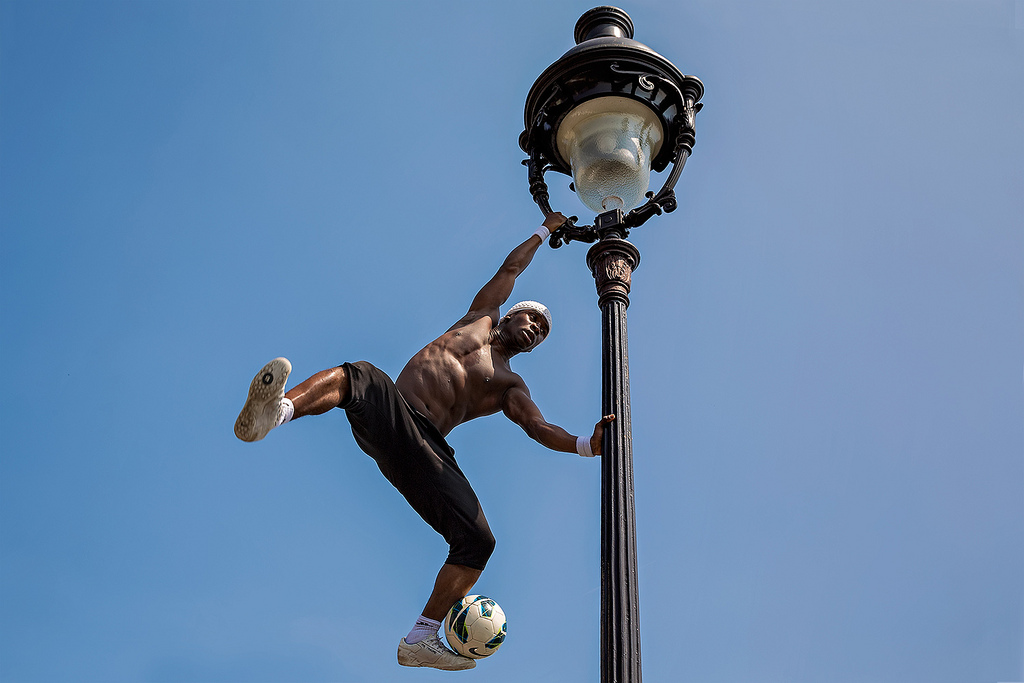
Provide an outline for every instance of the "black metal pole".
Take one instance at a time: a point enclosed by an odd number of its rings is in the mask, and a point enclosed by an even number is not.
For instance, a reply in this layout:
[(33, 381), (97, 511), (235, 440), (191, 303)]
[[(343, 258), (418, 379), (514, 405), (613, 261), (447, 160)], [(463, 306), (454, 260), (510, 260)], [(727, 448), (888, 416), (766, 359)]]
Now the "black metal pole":
[(636, 545), (626, 310), (628, 306), (631, 274), (640, 263), (640, 254), (634, 245), (618, 237), (606, 236), (588, 251), (587, 262), (594, 276), (602, 315), (602, 410), (605, 415), (614, 414), (616, 419), (606, 427), (602, 449), (601, 564), (601, 683), (641, 683), (641, 665), (638, 584)]

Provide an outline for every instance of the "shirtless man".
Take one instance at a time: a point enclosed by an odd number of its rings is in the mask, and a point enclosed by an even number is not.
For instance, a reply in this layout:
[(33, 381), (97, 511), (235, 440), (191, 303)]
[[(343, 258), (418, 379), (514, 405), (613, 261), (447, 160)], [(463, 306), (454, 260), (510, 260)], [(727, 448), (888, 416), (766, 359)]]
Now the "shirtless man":
[(591, 434), (577, 437), (546, 421), (532, 399), (524, 380), (510, 368), (510, 359), (519, 353), (532, 351), (550, 333), (551, 317), (546, 307), (534, 301), (520, 302), (501, 317), (498, 310), (511, 295), (516, 278), (530, 263), (547, 235), (566, 220), (561, 214), (552, 213), (537, 232), (510, 253), (498, 271), (476, 295), (466, 315), (407, 362), (396, 382), (366, 361), (347, 364), (317, 373), (285, 393), (284, 386), (292, 365), (282, 357), (269, 362), (253, 379), (247, 400), (235, 424), (235, 434), (244, 441), (260, 440), (273, 428), (298, 417), (322, 414), (336, 407), (346, 411), (357, 444), (376, 461), (383, 475), (399, 490), (418, 514), (450, 544), (449, 556), (437, 575), (432, 594), (410, 633), (399, 643), (398, 662), (403, 665), (455, 670), (475, 667), (475, 661), (448, 650), (438, 638), (439, 625), (452, 605), (472, 590), (496, 543), (474, 492), (444, 438), (456, 425), (500, 411), (541, 444), (553, 450), (589, 456), (600, 455), (604, 426), (615, 417), (602, 417)]

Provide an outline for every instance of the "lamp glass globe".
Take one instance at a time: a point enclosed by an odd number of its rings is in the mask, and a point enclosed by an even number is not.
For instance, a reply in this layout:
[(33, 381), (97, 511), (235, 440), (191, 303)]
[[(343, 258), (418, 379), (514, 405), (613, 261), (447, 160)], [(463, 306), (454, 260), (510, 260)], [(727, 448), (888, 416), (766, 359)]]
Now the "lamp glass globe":
[(556, 140), (559, 152), (570, 163), (576, 192), (583, 204), (598, 213), (618, 208), (627, 211), (641, 204), (649, 185), (651, 160), (659, 151), (665, 135), (657, 114), (641, 102), (622, 96), (603, 96), (583, 102), (570, 111), (559, 126)]

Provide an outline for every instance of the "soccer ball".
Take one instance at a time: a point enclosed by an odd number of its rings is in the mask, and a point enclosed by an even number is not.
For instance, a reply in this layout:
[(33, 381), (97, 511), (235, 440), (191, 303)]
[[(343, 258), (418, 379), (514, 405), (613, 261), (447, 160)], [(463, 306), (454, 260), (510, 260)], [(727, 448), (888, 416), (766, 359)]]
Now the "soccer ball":
[(468, 595), (456, 603), (451, 609), (445, 621), (445, 635), (450, 646), (461, 655), (476, 659), (486, 657), (492, 654), (500, 647), (506, 636), (506, 618), (504, 612), (493, 599), (479, 595)]

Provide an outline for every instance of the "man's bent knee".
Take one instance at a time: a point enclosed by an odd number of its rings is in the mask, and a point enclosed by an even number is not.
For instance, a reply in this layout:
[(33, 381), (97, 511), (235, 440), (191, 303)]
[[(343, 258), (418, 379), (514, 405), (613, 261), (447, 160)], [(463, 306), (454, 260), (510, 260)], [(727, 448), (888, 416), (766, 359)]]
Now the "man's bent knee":
[(489, 528), (475, 529), (472, 534), (467, 536), (452, 544), (445, 564), (458, 564), (482, 571), (485, 567), (495, 547), (496, 541)]

